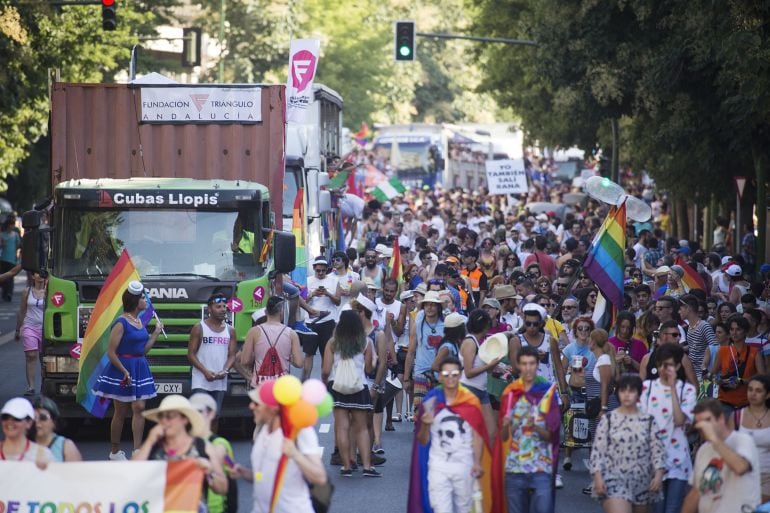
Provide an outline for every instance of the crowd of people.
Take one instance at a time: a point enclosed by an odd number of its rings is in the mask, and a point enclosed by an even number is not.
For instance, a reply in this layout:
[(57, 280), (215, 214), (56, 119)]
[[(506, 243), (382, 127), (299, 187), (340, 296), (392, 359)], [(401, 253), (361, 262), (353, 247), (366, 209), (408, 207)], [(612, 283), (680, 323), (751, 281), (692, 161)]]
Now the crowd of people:
[[(385, 203), (374, 200), (365, 203), (359, 220), (348, 227), (351, 247), (315, 259), (306, 286), (282, 277), (284, 295), (269, 297), (240, 351), (225, 320), (227, 297), (220, 294), (208, 299), (209, 317), (192, 330), (188, 355), (196, 393), (190, 399), (168, 395), (155, 410), (145, 411), (144, 401), (156, 395), (145, 356), (163, 325), (148, 333), (137, 320), (143, 302), (142, 283), (131, 283), (123, 296), (124, 313), (113, 327), (108, 354), (111, 363), (97, 382), (95, 393), (115, 400), (109, 459), (127, 459), (119, 448), (124, 420), (132, 411), (133, 459), (197, 458), (206, 471), (207, 493), (226, 498), (240, 477), (254, 482), (254, 511), (264, 511), (278, 458), (288, 455), (292, 487), (281, 494), (277, 511), (313, 512), (310, 489), (328, 481), (315, 430), (304, 428), (296, 440), (283, 439), (280, 408), (265, 402), (259, 389), (295, 368), (308, 380), (316, 354), (321, 356), (321, 376), (333, 399), (335, 448), (329, 464), (339, 466), (339, 477), (381, 477), (395, 422), (415, 422), (408, 511), (467, 512), (471, 510), (552, 513), (562, 473), (574, 470), (576, 451), (590, 450), (584, 493), (596, 498), (606, 512), (742, 512), (770, 500), (770, 302), (770, 264), (759, 265), (747, 249), (739, 254), (704, 250), (697, 242), (669, 237), (665, 202), (658, 202), (652, 223), (627, 223), (623, 308), (608, 321), (601, 314), (602, 294), (582, 264), (608, 209), (593, 200), (567, 211), (562, 220), (553, 212), (529, 213), (526, 200), (441, 188), (410, 191)], [(0, 458), (44, 462), (80, 459), (74, 443), (55, 434), (56, 404), (14, 398), (2, 410), (4, 436)], [(257, 428), (249, 467), (234, 464), (227, 443), (217, 443), (210, 425), (221, 405), (231, 369), (247, 378)], [(23, 302), (33, 318), (43, 276), (36, 277)], [(227, 500), (217, 501), (208, 496), (210, 511), (226, 511)], [(689, 272), (697, 273), (703, 286), (689, 287)], [(158, 423), (144, 437), (144, 418)], [(21, 320), (19, 330), (31, 332)]]

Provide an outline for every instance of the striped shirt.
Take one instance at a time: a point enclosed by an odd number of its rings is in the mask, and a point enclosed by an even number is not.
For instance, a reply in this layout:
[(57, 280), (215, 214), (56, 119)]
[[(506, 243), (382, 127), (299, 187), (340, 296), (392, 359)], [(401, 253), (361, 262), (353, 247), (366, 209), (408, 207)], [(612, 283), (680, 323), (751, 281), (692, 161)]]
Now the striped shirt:
[(711, 326), (708, 322), (699, 319), (696, 325), (690, 326), (687, 332), (687, 339), (689, 355), (698, 381), (701, 380), (703, 360), (705, 352), (710, 344), (717, 344), (714, 332)]

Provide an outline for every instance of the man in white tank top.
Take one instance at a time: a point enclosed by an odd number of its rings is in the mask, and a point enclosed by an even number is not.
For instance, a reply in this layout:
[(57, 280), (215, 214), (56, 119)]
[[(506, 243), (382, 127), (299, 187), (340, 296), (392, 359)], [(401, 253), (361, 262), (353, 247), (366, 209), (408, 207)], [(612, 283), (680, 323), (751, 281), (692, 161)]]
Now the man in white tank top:
[(217, 410), (221, 411), (222, 402), (227, 388), (227, 376), (235, 361), (237, 350), (237, 341), (234, 329), (226, 324), (227, 306), (228, 297), (221, 293), (215, 293), (208, 300), (208, 317), (203, 321), (192, 328), (190, 335), (188, 347), (188, 359), (191, 364), (191, 393), (203, 392), (212, 395), (217, 401)]

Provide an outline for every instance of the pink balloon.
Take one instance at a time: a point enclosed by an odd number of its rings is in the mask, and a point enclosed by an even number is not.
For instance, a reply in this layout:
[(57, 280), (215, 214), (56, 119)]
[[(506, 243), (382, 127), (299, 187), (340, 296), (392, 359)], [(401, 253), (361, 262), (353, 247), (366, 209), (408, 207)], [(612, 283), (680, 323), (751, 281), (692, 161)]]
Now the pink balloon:
[(327, 393), (327, 388), (320, 380), (314, 379), (309, 379), (303, 383), (301, 398), (314, 406), (319, 405), (324, 399)]
[(259, 388), (259, 396), (263, 403), (269, 406), (275, 407), (280, 406), (274, 395), (273, 389), (276, 382), (275, 380), (271, 380), (262, 383)]

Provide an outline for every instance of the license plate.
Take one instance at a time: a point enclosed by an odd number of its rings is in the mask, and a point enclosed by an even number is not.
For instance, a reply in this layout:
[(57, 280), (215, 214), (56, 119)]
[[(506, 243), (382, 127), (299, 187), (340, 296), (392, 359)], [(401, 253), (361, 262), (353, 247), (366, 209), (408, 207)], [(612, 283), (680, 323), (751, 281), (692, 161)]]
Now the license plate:
[(155, 382), (155, 389), (157, 394), (182, 394), (182, 383), (159, 383)]

